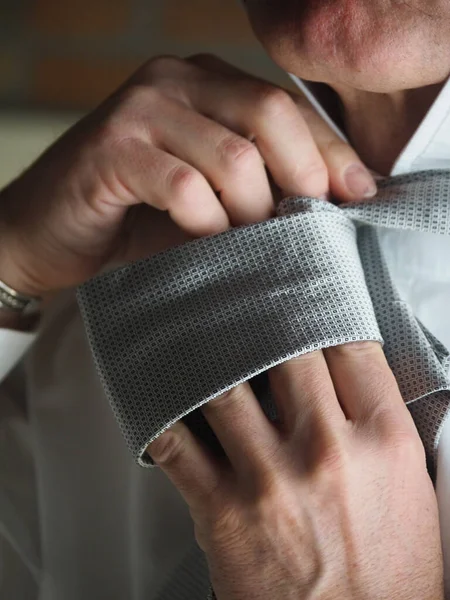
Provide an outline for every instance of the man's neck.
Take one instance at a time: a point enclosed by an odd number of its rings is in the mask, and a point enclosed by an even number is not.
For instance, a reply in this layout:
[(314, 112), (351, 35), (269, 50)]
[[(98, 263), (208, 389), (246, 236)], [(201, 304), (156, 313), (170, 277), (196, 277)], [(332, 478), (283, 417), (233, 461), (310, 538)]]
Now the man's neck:
[(343, 125), (347, 135), (361, 158), (368, 167), (381, 174), (388, 175), (401, 151), (412, 137), (442, 88), (443, 83), (433, 85), (415, 90), (407, 90), (391, 94), (381, 94), (341, 88), (336, 90), (342, 104)]

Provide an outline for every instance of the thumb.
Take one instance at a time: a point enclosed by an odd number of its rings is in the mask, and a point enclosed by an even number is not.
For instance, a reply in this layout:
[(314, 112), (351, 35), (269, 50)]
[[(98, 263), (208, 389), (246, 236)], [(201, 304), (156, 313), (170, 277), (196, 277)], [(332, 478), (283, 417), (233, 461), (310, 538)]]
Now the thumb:
[(377, 186), (373, 175), (360, 159), (355, 151), (349, 144), (339, 137), (313, 108), (306, 98), (300, 96), (295, 100), (307, 123), (328, 170), (330, 189), (331, 195), (343, 202), (359, 201), (374, 197), (377, 192)]

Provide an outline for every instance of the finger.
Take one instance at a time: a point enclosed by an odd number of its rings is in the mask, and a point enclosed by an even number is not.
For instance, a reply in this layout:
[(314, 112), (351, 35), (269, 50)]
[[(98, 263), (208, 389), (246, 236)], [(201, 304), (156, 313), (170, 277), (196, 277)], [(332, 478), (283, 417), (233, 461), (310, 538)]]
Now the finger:
[(203, 114), (221, 123), (226, 127), (254, 141), (277, 185), (288, 194), (300, 194), (310, 196), (320, 196), (328, 192), (329, 186), (327, 168), (308, 127), (305, 121), (289, 93), (281, 89), (251, 77), (243, 78), (236, 78), (226, 76), (212, 77), (210, 71), (204, 71), (203, 76), (186, 83), (193, 107)]
[(334, 132), (313, 108), (305, 97), (299, 96), (295, 100), (311, 131), (313, 137), (328, 169), (331, 193), (341, 201), (355, 201), (373, 197), (377, 191), (377, 187), (374, 178), (362, 162), (355, 151)]
[(215, 191), (220, 194), (220, 199), (233, 225), (242, 225), (266, 220), (274, 215), (274, 202), (263, 160), (254, 144), (219, 124), (193, 111), (179, 103), (167, 103), (163, 119), (161, 115), (152, 127), (156, 144), (195, 168), (205, 176)]
[(188, 234), (197, 237), (214, 234), (226, 230), (231, 225), (226, 212), (208, 182), (202, 174), (190, 165), (175, 157), (141, 140), (131, 139), (121, 143), (118, 150), (107, 162), (102, 155), (96, 159), (103, 164), (100, 170), (103, 174), (103, 180), (108, 182), (107, 188), (114, 193), (105, 203), (105, 198), (99, 198), (100, 205), (99, 210), (107, 210), (111, 206), (128, 206), (142, 202), (161, 210), (168, 211), (174, 222)]
[[(331, 194), (343, 201), (353, 201), (373, 197), (377, 190), (375, 180), (351, 146), (338, 137), (321, 117), (304, 96), (297, 94), (292, 94), (293, 98), (311, 131), (314, 140), (323, 158), (328, 170)], [(190, 60), (195, 64), (205, 69), (228, 76), (244, 78), (249, 79), (250, 75), (215, 56), (205, 54), (194, 56)], [(257, 82), (257, 78), (252, 78)]]
[(283, 431), (290, 437), (302, 438), (306, 432), (313, 430), (316, 435), (337, 430), (346, 423), (345, 416), (339, 404), (325, 359), (322, 352), (313, 352), (281, 364), (269, 371), (269, 380)]
[(393, 374), (389, 367), (380, 344), (373, 342), (364, 342), (362, 343), (354, 343), (327, 349), (324, 353), (339, 401), (349, 420), (357, 422), (368, 423), (372, 422), (380, 424), (385, 418), (390, 419), (393, 415), (402, 414), (407, 411)]
[(245, 476), (256, 473), (270, 463), (279, 448), (279, 436), (273, 424), (267, 419), (249, 384), (245, 383), (236, 387), (214, 400), (203, 406), (202, 411), (216, 435), (236, 472)]
[(163, 470), (181, 494), (189, 506), (196, 509), (201, 508), (219, 487), (223, 474), (220, 466), (195, 437), (184, 423), (178, 422), (149, 445), (147, 452), (158, 466)]

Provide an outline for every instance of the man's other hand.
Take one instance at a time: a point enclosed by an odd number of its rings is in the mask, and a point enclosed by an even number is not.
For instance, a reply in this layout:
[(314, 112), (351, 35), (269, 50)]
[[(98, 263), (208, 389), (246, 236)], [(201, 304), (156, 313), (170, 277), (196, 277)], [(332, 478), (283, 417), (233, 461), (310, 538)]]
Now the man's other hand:
[(270, 381), (280, 420), (273, 425), (263, 413), (248, 384), (241, 385), (203, 407), (203, 413), (225, 449), (226, 461), (213, 458), (183, 424), (178, 424), (151, 444), (148, 450), (186, 499), (195, 523), (197, 541), (206, 553), (217, 600), (439, 600), (443, 598), (443, 572), (436, 496), (427, 472), (423, 446), (379, 344), (357, 343), (308, 354), (270, 370)]
[(37, 162), (0, 194), (0, 278), (22, 293), (41, 295), (81, 283), (95, 275), (110, 262), (117, 263), (147, 256), (195, 237), (214, 234), (233, 226), (263, 221), (274, 214), (274, 192), (278, 187), (285, 194), (320, 196), (331, 190), (342, 201), (358, 199), (376, 193), (373, 180), (353, 150), (339, 139), (303, 98), (248, 75), (212, 56), (198, 56), (187, 60), (170, 57), (153, 58), (133, 75), (119, 90), (54, 144)]

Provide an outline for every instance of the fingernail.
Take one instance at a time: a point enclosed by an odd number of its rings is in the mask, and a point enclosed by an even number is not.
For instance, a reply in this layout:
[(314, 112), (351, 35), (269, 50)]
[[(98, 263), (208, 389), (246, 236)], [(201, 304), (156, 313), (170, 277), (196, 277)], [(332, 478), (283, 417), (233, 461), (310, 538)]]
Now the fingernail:
[(346, 170), (344, 178), (347, 187), (351, 194), (360, 199), (373, 197), (377, 192), (377, 187), (373, 178), (367, 169), (361, 165), (356, 164), (351, 166)]

